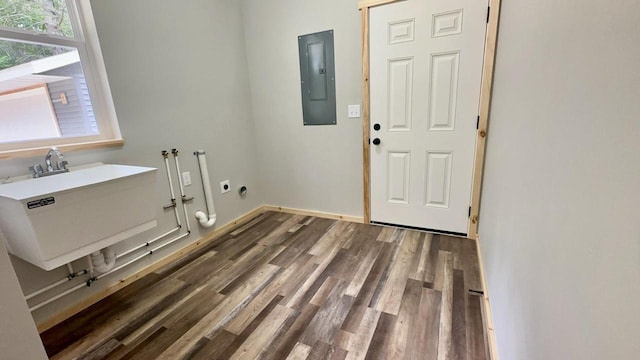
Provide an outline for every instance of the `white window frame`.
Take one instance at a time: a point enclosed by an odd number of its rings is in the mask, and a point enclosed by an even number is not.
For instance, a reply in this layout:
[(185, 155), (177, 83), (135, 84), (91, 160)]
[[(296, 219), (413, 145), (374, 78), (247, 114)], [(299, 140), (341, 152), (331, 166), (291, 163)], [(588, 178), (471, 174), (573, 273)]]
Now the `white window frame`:
[(77, 49), (88, 86), (99, 134), (95, 135), (74, 137), (24, 141), (0, 144), (0, 159), (8, 158), (40, 155), (53, 146), (57, 146), (63, 151), (68, 151), (113, 146), (118, 146), (123, 144), (104, 63), (91, 7), (90, 0), (66, 0), (70, 20), (74, 35), (74, 39), (60, 36), (36, 33), (10, 28), (0, 27), (0, 39), (10, 39), (37, 44), (50, 45), (65, 47), (73, 47)]

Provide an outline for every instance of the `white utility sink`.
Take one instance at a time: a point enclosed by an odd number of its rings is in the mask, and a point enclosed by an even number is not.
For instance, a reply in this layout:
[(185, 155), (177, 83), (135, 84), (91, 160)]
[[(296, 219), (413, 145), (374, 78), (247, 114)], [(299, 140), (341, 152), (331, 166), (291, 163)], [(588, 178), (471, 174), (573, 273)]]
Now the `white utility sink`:
[(154, 193), (157, 168), (107, 164), (97, 164), (68, 172), (45, 177), (23, 180), (0, 185), (0, 235), (6, 243), (10, 253), (46, 270), (51, 270), (103, 248), (155, 227)]

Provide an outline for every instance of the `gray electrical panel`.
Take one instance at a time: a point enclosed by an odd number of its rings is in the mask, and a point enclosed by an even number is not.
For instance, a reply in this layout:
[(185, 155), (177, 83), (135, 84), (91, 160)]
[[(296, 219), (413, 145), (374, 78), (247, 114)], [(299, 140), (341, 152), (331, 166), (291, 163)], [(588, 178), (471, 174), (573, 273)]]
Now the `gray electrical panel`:
[(299, 36), (299, 52), (303, 117), (303, 125), (335, 125), (337, 120), (336, 111), (335, 72), (333, 30)]

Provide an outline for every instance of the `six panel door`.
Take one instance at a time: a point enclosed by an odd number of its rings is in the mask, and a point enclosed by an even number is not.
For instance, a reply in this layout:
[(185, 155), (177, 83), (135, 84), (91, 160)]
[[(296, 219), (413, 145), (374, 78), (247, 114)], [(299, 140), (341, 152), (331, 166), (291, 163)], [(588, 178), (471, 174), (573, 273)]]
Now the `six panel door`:
[(467, 233), (476, 139), (476, 128), (480, 94), (488, 1), (478, 0), (408, 0), (370, 8), (370, 67), (371, 145), (370, 149), (371, 221), (409, 226), (461, 234)]

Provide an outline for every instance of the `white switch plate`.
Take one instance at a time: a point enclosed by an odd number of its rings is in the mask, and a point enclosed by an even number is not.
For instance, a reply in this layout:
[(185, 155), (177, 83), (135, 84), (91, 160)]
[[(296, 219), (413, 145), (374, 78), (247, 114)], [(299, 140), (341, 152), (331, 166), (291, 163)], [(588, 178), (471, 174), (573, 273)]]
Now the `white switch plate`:
[(182, 176), (183, 184), (184, 186), (188, 186), (192, 184), (190, 173), (191, 172), (182, 172)]
[(360, 116), (360, 105), (348, 105), (348, 117), (351, 118), (359, 118)]
[(230, 182), (229, 180), (225, 180), (220, 183), (221, 194), (222, 192), (223, 194), (229, 192), (231, 189)]

